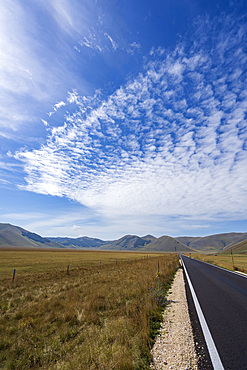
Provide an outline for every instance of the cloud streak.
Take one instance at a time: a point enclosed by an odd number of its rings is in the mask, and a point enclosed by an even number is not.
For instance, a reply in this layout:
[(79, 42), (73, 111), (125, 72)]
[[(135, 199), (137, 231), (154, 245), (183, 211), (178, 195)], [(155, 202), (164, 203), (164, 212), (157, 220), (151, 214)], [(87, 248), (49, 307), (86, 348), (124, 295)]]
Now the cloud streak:
[[(247, 207), (247, 183), (246, 179), (247, 157), (247, 145), (246, 114), (247, 110), (246, 65), (247, 58), (243, 48), (246, 43), (246, 24), (233, 22), (229, 16), (212, 22), (200, 18), (197, 23), (197, 29), (192, 39), (182, 42), (173, 50), (160, 49), (151, 51), (139, 74), (106, 98), (97, 94), (93, 97), (81, 97), (74, 91), (69, 93), (67, 100), (54, 106), (58, 109), (62, 107), (67, 109), (64, 122), (55, 127), (49, 127), (46, 143), (36, 150), (18, 151), (14, 157), (23, 162), (26, 174), (26, 184), (21, 188), (34, 192), (59, 196), (72, 199), (90, 208), (111, 219), (136, 215), (204, 219), (215, 217), (225, 217), (231, 219), (237, 219), (246, 215)], [(57, 116), (55, 108), (53, 118)], [(110, 39), (113, 49), (115, 44)]]
[[(39, 126), (41, 112), (48, 111), (55, 101), (63, 97), (70, 88), (79, 88), (82, 95), (92, 91), (93, 82), (85, 74), (77, 73), (79, 67), (90, 71), (91, 59), (96, 60), (100, 53), (111, 54), (119, 49), (124, 50), (125, 46), (118, 46), (124, 36), (120, 33), (117, 37), (113, 32), (114, 14), (104, 15), (104, 11), (96, 2), (72, 0), (32, 1), (27, 0), (25, 4), (20, 0), (11, 0), (0, 3), (0, 49), (1, 53), (0, 64), (0, 126), (4, 134), (22, 129), (29, 131), (32, 126)], [(107, 64), (102, 56), (101, 63)], [(100, 17), (105, 21), (99, 21)]]

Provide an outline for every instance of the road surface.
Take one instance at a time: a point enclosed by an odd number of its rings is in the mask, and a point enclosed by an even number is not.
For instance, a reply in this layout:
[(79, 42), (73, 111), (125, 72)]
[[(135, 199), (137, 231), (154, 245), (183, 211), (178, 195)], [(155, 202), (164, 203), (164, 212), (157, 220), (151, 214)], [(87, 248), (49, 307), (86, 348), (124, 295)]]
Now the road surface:
[(221, 269), (209, 264), (183, 256), (181, 256), (186, 269), (197, 297), (208, 327), (211, 334), (224, 369), (227, 370), (247, 370), (247, 277)]

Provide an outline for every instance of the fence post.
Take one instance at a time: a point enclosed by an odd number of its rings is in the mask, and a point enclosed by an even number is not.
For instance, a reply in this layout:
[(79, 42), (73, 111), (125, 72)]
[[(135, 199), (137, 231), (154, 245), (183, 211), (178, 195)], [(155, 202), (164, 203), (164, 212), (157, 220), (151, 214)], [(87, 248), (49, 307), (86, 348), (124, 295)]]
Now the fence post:
[(16, 269), (14, 269), (13, 274), (12, 283), (14, 283), (15, 277)]
[(67, 267), (67, 275), (69, 275), (69, 264)]
[(234, 268), (234, 262), (232, 250), (231, 248), (231, 254), (232, 260), (233, 270)]

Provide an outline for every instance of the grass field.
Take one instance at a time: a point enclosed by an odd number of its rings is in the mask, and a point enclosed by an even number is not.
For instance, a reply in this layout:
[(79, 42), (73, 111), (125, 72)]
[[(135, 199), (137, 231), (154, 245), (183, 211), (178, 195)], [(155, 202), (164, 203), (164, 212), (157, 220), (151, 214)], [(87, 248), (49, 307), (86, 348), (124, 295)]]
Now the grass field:
[(209, 263), (211, 263), (224, 268), (231, 270), (236, 270), (242, 272), (247, 273), (247, 255), (241, 254), (233, 254), (233, 262), (231, 254), (225, 255), (227, 254), (207, 255), (202, 255), (196, 254), (198, 255), (193, 255), (193, 257)]
[[(0, 251), (0, 368), (13, 369), (43, 368), (60, 369), (148, 369), (151, 358), (150, 351), (161, 320), (161, 314), (166, 302), (165, 293), (178, 266), (178, 257), (174, 254), (161, 254), (77, 251), (42, 251)], [(15, 282), (11, 282), (14, 267), (16, 269)], [(69, 264), (69, 274), (66, 273)], [(157, 277), (158, 265), (159, 273)]]

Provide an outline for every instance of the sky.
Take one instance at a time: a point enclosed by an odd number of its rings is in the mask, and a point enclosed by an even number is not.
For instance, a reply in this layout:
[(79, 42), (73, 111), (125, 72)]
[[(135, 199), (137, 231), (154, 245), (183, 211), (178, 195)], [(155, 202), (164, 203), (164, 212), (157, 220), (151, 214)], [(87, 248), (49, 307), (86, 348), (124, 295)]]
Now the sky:
[(106, 240), (119, 238), (127, 234), (143, 235), (198, 236), (229, 232), (247, 232), (247, 85), (246, 81), (247, 43), (247, 5), (245, 1), (212, 0), (121, 0), (9, 0), (0, 4), (0, 222), (14, 224), (43, 236), (94, 237)]

